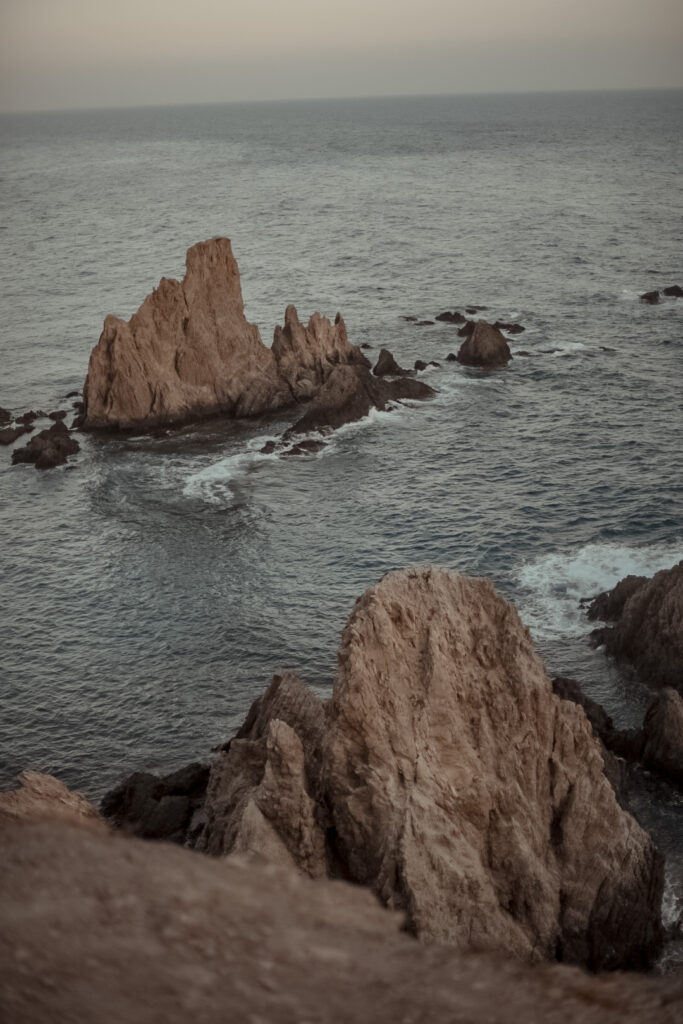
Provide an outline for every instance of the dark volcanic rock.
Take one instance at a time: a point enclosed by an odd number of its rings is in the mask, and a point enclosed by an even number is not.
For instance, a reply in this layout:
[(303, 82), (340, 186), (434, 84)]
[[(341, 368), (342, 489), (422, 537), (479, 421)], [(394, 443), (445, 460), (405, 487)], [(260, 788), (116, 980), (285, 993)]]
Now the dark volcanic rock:
[(475, 328), (475, 321), (471, 320), (466, 320), (462, 327), (457, 331), (459, 337), (467, 338), (471, 336)]
[(629, 575), (618, 582), (612, 590), (603, 592), (595, 597), (590, 603), (586, 613), (589, 620), (615, 621), (621, 614), (627, 600), (644, 584), (649, 580), (644, 576)]
[(12, 454), (12, 464), (32, 463), (40, 470), (52, 468), (66, 463), (68, 456), (79, 451), (80, 447), (78, 441), (71, 437), (66, 427), (62, 421), (58, 421), (51, 427), (34, 436), (24, 448), (15, 450)]
[(496, 321), (493, 326), (497, 329), (515, 335), (525, 332), (525, 328), (521, 324), (515, 323), (507, 323), (499, 321)]
[(648, 709), (645, 717), (643, 729), (644, 737), (642, 760), (646, 767), (663, 775), (679, 787), (683, 787), (683, 700), (678, 692), (671, 688), (665, 688), (655, 699)]
[(357, 366), (338, 366), (332, 373), (315, 398), (302, 418), (283, 434), (283, 440), (288, 441), (297, 434), (313, 432), (328, 433), (348, 423), (362, 419), (374, 408), (385, 410), (389, 402), (404, 399), (425, 399), (433, 396), (434, 391), (422, 382), (405, 377), (387, 381), (374, 377), (367, 369)]
[(382, 347), (377, 362), (373, 370), (373, 374), (377, 377), (396, 375), (405, 375), (413, 372), (403, 368), (398, 364), (389, 350)]
[(24, 413), (20, 416), (16, 417), (16, 422), (26, 425), (31, 424), (36, 418), (43, 418), (47, 415), (41, 410), (35, 411), (31, 410)]
[(465, 322), (466, 318), (459, 311), (449, 312), (447, 311), (440, 314), (435, 317), (437, 321), (455, 324), (461, 324)]
[(679, 285), (675, 285), (663, 289), (663, 295), (670, 297), (683, 297), (683, 289)]
[(446, 357), (446, 361), (453, 362), (453, 361), (457, 361), (457, 355), (454, 353), (449, 353)]
[(512, 357), (508, 344), (501, 332), (485, 321), (478, 321), (470, 336), (463, 343), (457, 355), (458, 361), (465, 365), (488, 368), (505, 367)]
[(293, 446), (282, 453), (283, 457), (302, 456), (318, 452), (325, 447), (325, 442), (310, 439), (306, 439)]
[(264, 444), (260, 450), (260, 454), (274, 454), (278, 448), (278, 444), (273, 440), (269, 440)]
[(417, 371), (422, 371), (428, 368), (428, 363), (422, 360), (416, 360), (413, 368)]
[(12, 418), (11, 413), (6, 409), (0, 406), (0, 425), (6, 424), (10, 422)]
[(640, 302), (647, 304), (658, 304), (660, 299), (660, 294), (658, 290), (654, 290), (646, 293), (643, 293), (640, 297)]
[(683, 560), (670, 569), (659, 572), (643, 583), (637, 576), (621, 581), (614, 590), (596, 599), (601, 607), (613, 615), (614, 626), (594, 631), (593, 638), (595, 643), (604, 644), (606, 651), (617, 659), (631, 663), (643, 679), (657, 686), (671, 686), (681, 691), (683, 687)]
[(0, 430), (0, 445), (8, 445), (12, 443), (22, 436), (33, 431), (34, 427), (27, 425), (21, 425), (23, 426), (9, 427)]
[(54, 421), (57, 421), (65, 419), (67, 415), (67, 411), (63, 410), (56, 410), (48, 414), (48, 418)]
[(163, 777), (143, 772), (134, 773), (105, 795), (100, 806), (101, 815), (112, 825), (142, 838), (163, 840), (183, 844), (194, 812), (202, 805), (209, 775), (209, 767), (198, 763), (194, 763)]

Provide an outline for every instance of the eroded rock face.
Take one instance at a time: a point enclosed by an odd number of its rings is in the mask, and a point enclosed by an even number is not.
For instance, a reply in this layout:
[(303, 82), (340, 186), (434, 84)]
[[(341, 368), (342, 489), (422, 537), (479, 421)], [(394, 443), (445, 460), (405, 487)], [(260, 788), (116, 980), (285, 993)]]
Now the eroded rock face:
[(676, 785), (683, 788), (683, 699), (678, 692), (670, 688), (665, 688), (649, 707), (645, 717), (642, 760), (645, 766), (665, 776)]
[(92, 829), (106, 830), (106, 826), (95, 808), (79, 793), (68, 789), (65, 784), (53, 776), (33, 771), (23, 771), (19, 777), (20, 788), (0, 793), (0, 831), (11, 822), (18, 821), (58, 820), (65, 821)]
[(375, 366), (373, 370), (373, 374), (378, 377), (391, 376), (400, 376), (410, 374), (412, 371), (403, 368), (398, 364), (393, 355), (388, 349), (382, 348)]
[(203, 812), (203, 825), (191, 842), (197, 849), (212, 854), (249, 853), (283, 865), (297, 867), (312, 878), (326, 875), (325, 833), (319, 822), (316, 800), (320, 799), (321, 742), (324, 725), (324, 706), (293, 673), (275, 676), (265, 695), (254, 703), (244, 725), (212, 767)]
[(326, 318), (314, 313), (306, 327), (300, 323), (295, 306), (289, 305), (286, 310), (284, 327), (276, 326), (272, 349), (280, 376), (285, 380), (295, 400), (300, 401), (313, 397), (330, 375), (335, 366), (342, 364), (353, 364), (369, 368), (371, 364), (358, 348), (349, 343), (343, 318), (338, 313), (333, 324)]
[[(587, 614), (601, 617), (608, 614), (614, 625), (597, 630), (593, 635), (594, 641), (604, 645), (608, 653), (617, 659), (631, 663), (639, 674), (647, 681), (659, 686), (669, 686), (683, 692), (683, 560), (670, 569), (658, 572), (649, 580), (642, 582), (639, 577), (628, 577), (610, 592), (597, 598)], [(613, 595), (619, 595), (618, 601)]]
[(465, 365), (492, 368), (505, 366), (511, 360), (512, 356), (506, 339), (498, 329), (485, 321), (481, 320), (475, 324), (473, 329), (460, 348), (456, 358)]
[(599, 968), (640, 964), (658, 942), (663, 863), (644, 831), (620, 808), (604, 775), (600, 749), (580, 708), (557, 699), (515, 610), (498, 597), (489, 583), (435, 570), (392, 573), (361, 597), (343, 634), (325, 751), (326, 788), (339, 844), (353, 879), (372, 887), (386, 905), (403, 908), (416, 935), (460, 947), (501, 949), (527, 959), (558, 958)]
[(238, 268), (228, 239), (217, 238), (193, 246), (187, 251), (185, 276), (181, 282), (164, 278), (128, 322), (108, 315), (102, 334), (91, 355), (84, 391), (85, 428), (133, 428), (166, 424), (219, 412), (246, 415), (277, 408), (291, 400), (291, 393), (278, 374), (274, 354), (262, 342), (257, 327), (245, 320)]
[(181, 282), (165, 278), (128, 322), (109, 315), (97, 346), (93, 350), (84, 389), (84, 429), (110, 428), (131, 429), (171, 424), (219, 413), (242, 417), (272, 411), (313, 397), (336, 365), (343, 363), (370, 366), (360, 350), (348, 342), (345, 325), (339, 313), (333, 323), (316, 313), (305, 327), (299, 322), (295, 306), (287, 307), (284, 327), (276, 327), (272, 350), (264, 346), (257, 327), (245, 319), (238, 267), (227, 238), (215, 238), (188, 249), (185, 276)]
[(519, 962), (480, 955), (454, 956), (452, 949), (423, 946), (399, 931), (400, 917), (380, 908), (371, 893), (339, 882), (311, 881), (291, 870), (251, 863), (238, 856), (217, 861), (168, 845), (93, 833), (65, 824), (19, 822), (0, 831), (0, 1015), (4, 1020), (35, 1024), (51, 1021), (97, 1021), (101, 1024), (186, 1024), (189, 1019), (209, 1024), (224, 1024), (226, 1019), (274, 1024), (394, 1022), (507, 1024), (677, 1024), (683, 993), (682, 980), (623, 976), (591, 977), (565, 966), (531, 968)]

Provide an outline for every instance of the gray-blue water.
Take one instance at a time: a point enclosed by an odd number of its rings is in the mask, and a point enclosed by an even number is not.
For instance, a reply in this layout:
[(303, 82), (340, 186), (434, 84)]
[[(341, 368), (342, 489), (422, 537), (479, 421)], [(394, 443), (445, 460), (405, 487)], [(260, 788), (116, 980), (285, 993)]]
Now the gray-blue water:
[[(491, 578), (527, 621), (551, 672), (573, 675), (623, 724), (638, 722), (650, 694), (590, 647), (577, 601), (633, 571), (650, 573), (683, 557), (682, 389), (683, 301), (670, 299), (653, 308), (637, 302), (639, 293), (681, 280), (682, 93), (644, 93), (402, 99), (175, 108), (1, 117), (0, 406), (52, 409), (81, 384), (105, 314), (130, 315), (162, 275), (180, 276), (187, 246), (217, 234), (230, 236), (240, 267), (247, 314), (268, 342), (291, 301), (302, 315), (343, 312), (352, 342), (389, 347), (405, 366), (420, 358), (443, 364), (423, 376), (439, 393), (432, 403), (376, 417), (341, 432), (322, 454), (299, 461), (260, 457), (255, 450), (286, 421), (204, 425), (161, 438), (85, 439), (71, 467), (44, 473), (10, 465), (10, 449), (0, 449), (0, 504), (2, 520), (0, 782), (26, 766), (49, 771), (96, 797), (127, 770), (180, 765), (226, 739), (277, 668), (294, 667), (324, 693), (333, 679), (339, 635), (356, 597), (388, 569), (429, 561)], [(486, 317), (519, 320), (528, 328), (511, 346), (519, 355), (506, 371), (486, 375), (443, 360), (460, 343), (450, 325), (416, 327), (401, 316), (426, 317), (471, 303), (487, 305)], [(683, 894), (683, 822), (680, 801), (666, 790), (652, 813), (679, 897)]]

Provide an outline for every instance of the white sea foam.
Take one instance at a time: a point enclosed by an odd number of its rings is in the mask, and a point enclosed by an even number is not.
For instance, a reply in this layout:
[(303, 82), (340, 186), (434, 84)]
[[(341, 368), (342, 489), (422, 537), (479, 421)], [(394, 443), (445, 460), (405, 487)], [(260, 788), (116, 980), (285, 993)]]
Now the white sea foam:
[(580, 600), (610, 588), (628, 574), (649, 576), (661, 569), (670, 567), (683, 557), (683, 540), (675, 545), (652, 545), (639, 548), (612, 543), (594, 543), (574, 551), (551, 553), (522, 566), (517, 576), (521, 592), (516, 602), (523, 620), (537, 639), (554, 639), (569, 636), (578, 636), (594, 628), (579, 605)]
[(186, 478), (182, 493), (187, 497), (204, 501), (210, 504), (224, 505), (226, 499), (234, 496), (236, 484), (260, 463), (277, 460), (277, 454), (266, 455), (259, 450), (269, 440), (274, 440), (268, 436), (250, 440), (246, 451), (227, 456), (208, 465)]

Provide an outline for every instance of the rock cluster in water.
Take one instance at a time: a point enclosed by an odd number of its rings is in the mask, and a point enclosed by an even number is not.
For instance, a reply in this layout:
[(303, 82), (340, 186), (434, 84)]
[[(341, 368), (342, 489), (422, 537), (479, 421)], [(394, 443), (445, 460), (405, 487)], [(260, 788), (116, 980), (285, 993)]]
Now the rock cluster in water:
[(386, 906), (403, 911), (415, 936), (460, 948), (499, 950), (526, 960), (559, 959), (599, 969), (644, 966), (659, 945), (662, 860), (646, 834), (619, 805), (604, 772), (603, 753), (581, 708), (556, 696), (517, 613), (485, 582), (430, 568), (390, 574), (360, 598), (342, 636), (338, 672), (331, 701), (322, 702), (293, 674), (276, 676), (267, 693), (255, 703), (244, 726), (211, 766), (205, 798), (182, 835), (185, 844), (210, 854), (254, 853), (314, 876), (342, 877), (371, 888)]
[(227, 238), (215, 238), (188, 249), (183, 281), (164, 279), (127, 323), (113, 315), (106, 318), (101, 338), (92, 351), (84, 391), (83, 426), (87, 429), (147, 429), (220, 413), (242, 417), (265, 413), (319, 397), (321, 403), (339, 407), (338, 385), (331, 385), (332, 397), (323, 391), (331, 377), (343, 368), (353, 368), (353, 375), (343, 378), (367, 393), (370, 364), (359, 348), (349, 343), (343, 319), (338, 313), (334, 323), (316, 313), (305, 326), (300, 323), (294, 305), (286, 309), (284, 326), (276, 327), (272, 349), (263, 344), (257, 327), (245, 319), (238, 267)]

